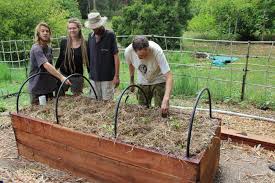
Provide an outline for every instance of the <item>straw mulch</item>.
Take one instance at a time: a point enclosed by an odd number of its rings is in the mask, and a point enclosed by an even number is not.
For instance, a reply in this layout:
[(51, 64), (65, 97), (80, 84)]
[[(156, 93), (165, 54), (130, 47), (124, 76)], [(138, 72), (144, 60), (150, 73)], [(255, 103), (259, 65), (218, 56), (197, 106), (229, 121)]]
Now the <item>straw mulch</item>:
[[(117, 138), (114, 138), (114, 118), (115, 102), (106, 102), (93, 100), (89, 98), (78, 96), (80, 97), (63, 97), (59, 99), (59, 105), (58, 105), (60, 125), (79, 131), (87, 133), (92, 133), (102, 137), (113, 139), (115, 141), (120, 141), (125, 142), (134, 146), (140, 146), (166, 154), (172, 155), (176, 157), (183, 157), (186, 150), (188, 128), (189, 124), (190, 114), (180, 110), (171, 109), (168, 118), (162, 118), (160, 114), (160, 109), (156, 108), (147, 108), (142, 106), (123, 103), (119, 109), (118, 128), (117, 126), (118, 134)], [(219, 125), (219, 121), (215, 119), (211, 119), (211, 121), (207, 115), (197, 115), (194, 122), (193, 126), (191, 146), (190, 152), (194, 155), (200, 152), (207, 147), (215, 133), (215, 131)], [(49, 101), (46, 106), (33, 106), (23, 109), (21, 112), (29, 116), (42, 119), (51, 122), (56, 122), (55, 115), (54, 101)]]

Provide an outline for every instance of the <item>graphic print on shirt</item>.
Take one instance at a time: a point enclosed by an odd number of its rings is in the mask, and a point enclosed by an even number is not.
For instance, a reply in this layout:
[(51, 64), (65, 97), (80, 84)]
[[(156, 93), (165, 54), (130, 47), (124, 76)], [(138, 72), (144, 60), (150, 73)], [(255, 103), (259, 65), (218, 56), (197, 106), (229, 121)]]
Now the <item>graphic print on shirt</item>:
[(140, 72), (144, 75), (147, 73), (147, 66), (144, 64), (140, 64), (138, 68)]

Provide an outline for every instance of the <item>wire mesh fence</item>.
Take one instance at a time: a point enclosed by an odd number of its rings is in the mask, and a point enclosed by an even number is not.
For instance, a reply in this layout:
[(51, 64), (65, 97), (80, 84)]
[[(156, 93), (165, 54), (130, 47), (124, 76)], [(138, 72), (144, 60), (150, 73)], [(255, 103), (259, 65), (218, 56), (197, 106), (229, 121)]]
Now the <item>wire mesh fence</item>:
[[(174, 82), (173, 95), (183, 95), (194, 96), (202, 87), (209, 87), (214, 98), (221, 100), (246, 100), (264, 105), (270, 103), (274, 105), (275, 97), (275, 55), (274, 42), (270, 41), (255, 41), (251, 42), (237, 41), (213, 40), (193, 39), (181, 37), (175, 37), (152, 35), (144, 35), (160, 45), (165, 53), (174, 77)], [(6, 74), (10, 76), (10, 81), (0, 85), (0, 95), (16, 92), (16, 87), (8, 86), (15, 81), (19, 83), (23, 82), (28, 75), (29, 53), (33, 41), (29, 40), (11, 40), (9, 41), (1, 41), (0, 50), (0, 66), (4, 64), (8, 65), (8, 70)], [(124, 50), (131, 42), (133, 35), (117, 36), (120, 51), (121, 67), (121, 77), (122, 83), (121, 87), (125, 87), (129, 82), (129, 78), (128, 67), (124, 60)], [(61, 38), (54, 38), (52, 44), (55, 60), (59, 52), (59, 43)], [(214, 63), (223, 57), (223, 62), (221, 65)]]

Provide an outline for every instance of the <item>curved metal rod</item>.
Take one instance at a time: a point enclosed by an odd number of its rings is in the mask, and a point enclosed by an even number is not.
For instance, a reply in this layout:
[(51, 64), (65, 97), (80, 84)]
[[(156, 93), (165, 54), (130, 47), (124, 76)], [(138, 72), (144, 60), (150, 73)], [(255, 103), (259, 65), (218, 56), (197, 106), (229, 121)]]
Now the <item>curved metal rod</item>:
[(213, 119), (212, 114), (212, 110), (211, 97), (210, 92), (208, 88), (205, 88), (201, 90), (196, 99), (195, 105), (194, 105), (190, 120), (189, 127), (188, 135), (187, 140), (187, 144), (186, 157), (188, 157), (189, 159), (190, 153), (190, 144), (192, 132), (193, 123), (197, 107), (197, 106), (202, 95), (204, 91), (207, 91), (208, 95), (209, 105), (209, 116), (212, 120)]
[(24, 82), (21, 86), (18, 92), (16, 102), (16, 109), (18, 114), (19, 112), (19, 100), (21, 92), (26, 83), (31, 79), (37, 76), (38, 75), (49, 75), (57, 80), (59, 79), (57, 78), (51, 74), (47, 72), (40, 72), (32, 75), (24, 81)]
[[(115, 111), (114, 124), (114, 136), (116, 139), (117, 135), (117, 122), (118, 114), (120, 103), (124, 94), (125, 94), (127, 90), (128, 90), (132, 87), (137, 87), (143, 94), (146, 100), (146, 105), (148, 109), (149, 107), (149, 102), (147, 97), (145, 93), (141, 87), (137, 85), (131, 85), (127, 87), (126, 87), (121, 94), (116, 105)], [(129, 98), (125, 99), (127, 100)], [(126, 96), (128, 97), (130, 96)]]
[(58, 92), (56, 98), (55, 107), (55, 111), (56, 123), (59, 124), (58, 115), (58, 104), (60, 92), (61, 91), (64, 84), (68, 79), (75, 76), (84, 78), (90, 85), (95, 95), (96, 99), (98, 99), (97, 95), (94, 88), (88, 78), (87, 78), (81, 74), (77, 73), (73, 74), (72, 74), (67, 77), (66, 78), (61, 84), (58, 90)]

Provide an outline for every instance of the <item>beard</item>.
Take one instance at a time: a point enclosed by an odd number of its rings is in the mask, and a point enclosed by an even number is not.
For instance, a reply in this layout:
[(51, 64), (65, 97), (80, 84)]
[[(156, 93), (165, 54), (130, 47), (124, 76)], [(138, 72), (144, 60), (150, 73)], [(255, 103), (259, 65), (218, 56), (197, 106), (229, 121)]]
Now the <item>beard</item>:
[(94, 33), (99, 36), (103, 35), (105, 31), (105, 29), (102, 25), (100, 28), (94, 30)]

